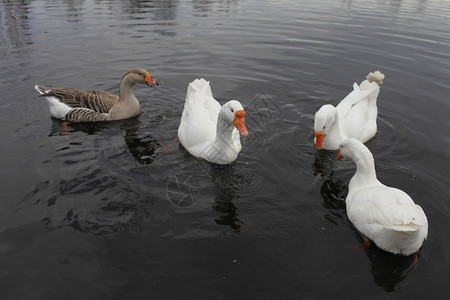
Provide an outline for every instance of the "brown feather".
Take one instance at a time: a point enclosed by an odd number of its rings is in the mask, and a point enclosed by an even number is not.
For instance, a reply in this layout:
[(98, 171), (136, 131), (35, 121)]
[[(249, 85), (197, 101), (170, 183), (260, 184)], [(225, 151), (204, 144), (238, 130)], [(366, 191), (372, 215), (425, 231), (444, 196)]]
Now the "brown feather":
[(118, 97), (106, 91), (98, 90), (92, 90), (82, 91), (70, 88), (51, 87), (50, 91), (40, 96), (53, 96), (60, 100), (60, 101), (73, 108), (86, 108), (91, 109), (97, 112), (104, 113), (108, 113), (114, 104), (118, 99)]

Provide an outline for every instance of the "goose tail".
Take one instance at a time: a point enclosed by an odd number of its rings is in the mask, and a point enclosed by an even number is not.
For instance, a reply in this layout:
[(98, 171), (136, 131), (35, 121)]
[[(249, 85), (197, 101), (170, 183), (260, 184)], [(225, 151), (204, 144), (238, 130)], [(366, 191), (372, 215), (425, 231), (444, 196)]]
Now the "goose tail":
[(370, 72), (366, 77), (369, 82), (369, 83), (374, 82), (375, 82), (379, 85), (381, 85), (383, 80), (384, 80), (385, 76), (384, 74), (377, 70), (378, 71), (372, 72)]
[(50, 89), (47, 88), (42, 86), (36, 85), (34, 86), (37, 91), (42, 95), (43, 95), (49, 92)]
[(51, 91), (51, 88), (47, 88), (42, 86), (36, 85), (35, 84), (35, 89), (40, 93), (39, 97), (45, 97), (46, 100), (49, 107), (50, 112), (52, 116), (59, 119), (64, 120), (67, 114), (72, 108), (61, 101), (56, 97), (48, 93), (52, 92)]

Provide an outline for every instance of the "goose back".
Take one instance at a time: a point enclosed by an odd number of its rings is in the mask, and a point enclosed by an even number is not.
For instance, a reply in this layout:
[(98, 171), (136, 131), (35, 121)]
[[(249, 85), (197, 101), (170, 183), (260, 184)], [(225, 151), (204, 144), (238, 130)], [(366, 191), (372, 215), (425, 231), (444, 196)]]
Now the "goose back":
[(101, 90), (90, 90), (82, 91), (70, 88), (66, 88), (50, 87), (50, 89), (46, 89), (42, 87), (38, 87), (43, 90), (44, 90), (44, 94), (40, 95), (42, 97), (52, 96), (55, 97), (63, 103), (73, 108), (84, 108), (93, 110), (100, 113), (108, 113), (119, 98), (119, 97), (109, 92)]

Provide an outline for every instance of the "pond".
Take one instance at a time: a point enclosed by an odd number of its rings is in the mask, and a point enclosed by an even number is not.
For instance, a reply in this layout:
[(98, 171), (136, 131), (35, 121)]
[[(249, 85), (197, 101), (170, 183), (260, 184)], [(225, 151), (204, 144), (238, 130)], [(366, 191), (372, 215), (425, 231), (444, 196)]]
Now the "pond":
[[(450, 203), (449, 155), (450, 139), (450, 2), (434, 0), (284, 0), (178, 0), (166, 1), (64, 0), (42, 1), (0, 1), (0, 118), (1, 122), (0, 299), (258, 299), (397, 299), (444, 298), (449, 291)], [(429, 220), (429, 233), (415, 266), (411, 258), (389, 254), (372, 246), (364, 251), (357, 247), (363, 240), (347, 218), (344, 200), (356, 166), (349, 160), (336, 161), (336, 152), (314, 149), (313, 115), (323, 104), (338, 104), (368, 73), (378, 69), (386, 75), (378, 99), (378, 134), (366, 144), (373, 153), (380, 182), (405, 190), (424, 210)], [(233, 164), (222, 166), (195, 159), (180, 144), (176, 136), (188, 83), (199, 77), (209, 80), (215, 98), (222, 103), (236, 98), (244, 105), (249, 136), (242, 139), (243, 150)], [(118, 94), (120, 78), (133, 67), (144, 67), (161, 85), (156, 89), (136, 85), (135, 92), (141, 104), (141, 114), (135, 118), (107, 123), (70, 124), (65, 136), (62, 122), (51, 118), (45, 99), (38, 97), (34, 84), (105, 90)]]

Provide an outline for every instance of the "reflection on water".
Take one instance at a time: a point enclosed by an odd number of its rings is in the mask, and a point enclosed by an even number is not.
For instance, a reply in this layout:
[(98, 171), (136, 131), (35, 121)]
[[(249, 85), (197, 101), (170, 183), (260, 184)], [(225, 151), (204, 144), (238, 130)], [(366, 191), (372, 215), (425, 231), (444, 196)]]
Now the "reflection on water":
[(156, 149), (160, 146), (158, 142), (150, 135), (144, 135), (141, 133), (139, 133), (141, 122), (138, 117), (124, 121), (119, 128), (124, 131), (124, 139), (128, 149), (135, 159), (139, 164), (151, 164), (155, 159), (157, 154)]
[(236, 190), (234, 171), (234, 165), (214, 165), (212, 164), (209, 172), (211, 184), (215, 187), (213, 189), (215, 194), (214, 199), (213, 209), (222, 214), (214, 220), (217, 224), (229, 226), (235, 232), (239, 232), (242, 222), (238, 219), (237, 209), (233, 202), (235, 196)]
[[(187, 157), (193, 162), (179, 170), (169, 178), (167, 195), (170, 203), (176, 208), (183, 209), (185, 213), (190, 211), (195, 212), (208, 208), (205, 204), (212, 203), (212, 208), (221, 215), (214, 219), (215, 223), (221, 225), (229, 226), (234, 231), (238, 233), (242, 223), (238, 218), (237, 209), (233, 201), (238, 190), (242, 194), (239, 189), (240, 183), (236, 181), (236, 177), (234, 165), (218, 165), (209, 163), (192, 157)], [(187, 153), (184, 149), (181, 150)]]
[(84, 123), (73, 123), (69, 124), (69, 134), (65, 133), (65, 128), (62, 121), (52, 118), (52, 125), (49, 136), (56, 136), (66, 135), (69, 143), (73, 145), (81, 144), (79, 142), (70, 138), (71, 133), (83, 132), (89, 135), (93, 135), (109, 128), (118, 126), (121, 131), (123, 131), (123, 138), (126, 145), (136, 161), (140, 164), (148, 164), (152, 163), (156, 156), (156, 149), (160, 146), (157, 141), (150, 136), (139, 133), (141, 122), (138, 117), (130, 119), (112, 122)]
[(195, 11), (194, 15), (200, 17), (207, 17), (211, 12), (217, 13), (222, 16), (235, 15), (237, 11), (236, 5), (241, 1), (237, 0), (223, 0), (219, 1), (209, 0), (190, 0), (192, 6)]
[[(127, 1), (121, 1), (118, 9), (120, 17), (142, 22), (143, 23), (130, 24), (125, 26), (137, 26), (142, 27), (138, 32), (145, 33), (146, 22), (151, 21), (158, 25), (162, 29), (154, 29), (154, 32), (164, 36), (175, 36), (176, 32), (169, 28), (176, 25), (175, 20), (177, 16), (177, 8), (179, 5), (179, 0), (159, 1), (148, 0), (146, 1), (138, 1), (131, 0)], [(143, 37), (139, 34), (133, 37)], [(114, 9), (117, 9), (114, 5)]]
[[(30, 27), (28, 23), (29, 5), (31, 1), (23, 0), (15, 1), (17, 0), (10, 1), (6, 0), (2, 2), (0, 12), (0, 45), (13, 47), (17, 50), (22, 50), (27, 44), (31, 44), (30, 32), (29, 31)], [(0, 50), (6, 50), (1, 46)], [(1, 53), (4, 55), (3, 51)]]
[(316, 152), (314, 157), (313, 172), (314, 175), (319, 175), (322, 177), (327, 177), (332, 176), (333, 173), (335, 169), (337, 153), (336, 151), (321, 150)]
[(344, 222), (342, 221), (347, 219), (345, 208), (345, 201), (344, 201), (348, 191), (347, 186), (342, 179), (334, 179), (332, 178), (325, 181), (322, 185), (320, 189), (320, 193), (322, 197), (323, 201), (322, 206), (327, 209), (327, 213), (324, 216), (327, 220), (336, 225)]
[(395, 255), (379, 249), (372, 243), (370, 247), (366, 247), (364, 251), (370, 261), (371, 267), (371, 273), (375, 283), (384, 289), (388, 292), (392, 292), (395, 291), (398, 284), (405, 280), (410, 271), (415, 269), (419, 255), (415, 256), (414, 255), (408, 256)]
[[(73, 123), (68, 126), (69, 131), (66, 145), (58, 150), (58, 156), (62, 158), (61, 175), (56, 189), (52, 191), (52, 196), (47, 199), (34, 199), (42, 189), (51, 187), (48, 181), (39, 183), (33, 192), (23, 197), (22, 202), (33, 201), (38, 202), (44, 200), (48, 210), (43, 221), (47, 228), (54, 229), (66, 225), (80, 231), (97, 235), (119, 231), (138, 230), (146, 221), (148, 217), (147, 207), (152, 200), (151, 195), (140, 195), (128, 178), (132, 175), (127, 171), (123, 170), (123, 166), (115, 164), (116, 160), (132, 156), (135, 165), (147, 165), (152, 163), (156, 157), (159, 144), (149, 134), (145, 134), (140, 131), (141, 122), (138, 117), (114, 122), (84, 123)], [(50, 136), (57, 137), (63, 135), (63, 123), (59, 120), (52, 119), (52, 126)], [(98, 145), (103, 143), (102, 138), (110, 138), (112, 133), (114, 137), (111, 149), (103, 149)], [(103, 198), (99, 201), (95, 199), (97, 195), (107, 193), (113, 190), (118, 190), (115, 194)], [(78, 151), (76, 160), (71, 154)], [(98, 170), (98, 164), (104, 167)], [(88, 134), (83, 136), (79, 133)]]
[[(18, 67), (27, 65), (23, 57), (29, 52), (33, 51), (30, 29), (28, 18), (30, 1), (23, 0), (17, 1), (12, 1), (2, 1), (0, 4), (0, 67), (2, 71), (0, 74), (0, 84), (4, 79), (7, 84), (12, 84), (12, 73), (16, 72)], [(0, 97), (0, 106), (4, 106), (9, 104), (6, 97)], [(23, 78), (27, 74), (21, 74), (19, 78)]]

